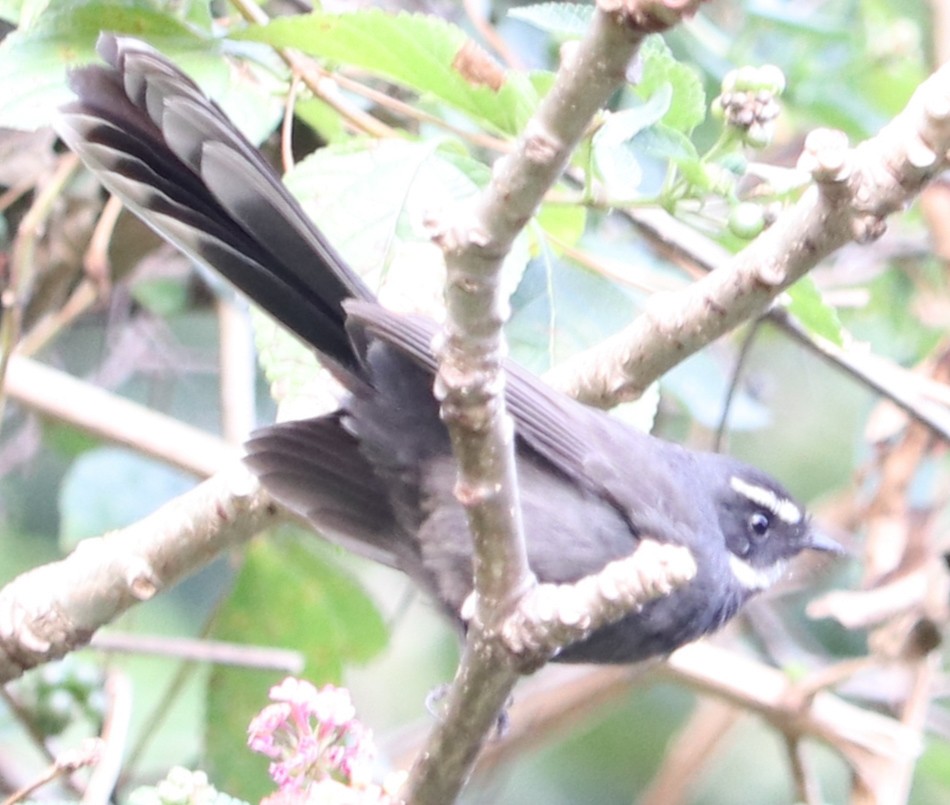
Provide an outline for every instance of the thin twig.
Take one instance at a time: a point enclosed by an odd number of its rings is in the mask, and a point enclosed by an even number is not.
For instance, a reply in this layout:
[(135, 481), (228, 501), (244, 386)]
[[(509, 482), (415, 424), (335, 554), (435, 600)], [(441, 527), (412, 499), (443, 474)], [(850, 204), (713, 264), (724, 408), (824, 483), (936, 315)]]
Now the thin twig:
[[(287, 64), (293, 74), (299, 77), (313, 94), (332, 108), (349, 124), (358, 131), (377, 137), (392, 137), (397, 135), (394, 130), (371, 115), (343, 101), (338, 94), (325, 92), (321, 75), (313, 61), (288, 48), (275, 49), (281, 59)], [(266, 13), (255, 3), (244, 0), (231, 0), (244, 19), (258, 25), (266, 25), (270, 20)]]
[(127, 653), (139, 655), (150, 655), (189, 662), (208, 663), (254, 669), (275, 671), (290, 674), (298, 674), (303, 670), (304, 658), (301, 652), (261, 646), (251, 646), (212, 640), (205, 638), (200, 639), (108, 632), (100, 632), (90, 641), (90, 648), (109, 653)]
[(742, 374), (754, 344), (760, 331), (760, 320), (755, 320), (742, 340), (742, 344), (734, 365), (727, 393), (722, 406), (722, 413), (716, 429), (712, 450), (721, 451), (727, 430), (729, 415), (736, 394), (738, 390)]
[(6, 395), (3, 391), (10, 360), (21, 334), (22, 320), (25, 298), (35, 271), (35, 247), (53, 206), (61, 196), (62, 190), (80, 164), (78, 156), (74, 154), (67, 154), (62, 156), (55, 172), (36, 198), (20, 224), (13, 246), (9, 264), (9, 281), (0, 296), (0, 423), (2, 423)]

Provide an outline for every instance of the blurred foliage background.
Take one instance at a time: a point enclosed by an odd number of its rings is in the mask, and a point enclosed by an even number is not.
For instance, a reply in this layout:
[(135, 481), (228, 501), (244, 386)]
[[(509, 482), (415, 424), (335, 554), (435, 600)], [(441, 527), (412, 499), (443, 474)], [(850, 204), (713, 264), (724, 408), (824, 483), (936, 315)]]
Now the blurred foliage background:
[[(271, 46), (294, 45), (325, 69), (325, 97), (295, 86), (290, 185), (340, 250), (398, 307), (431, 310), (439, 298), (439, 257), (425, 230), (426, 213), (472, 196), (549, 85), (562, 48), (582, 29), (590, 8), (564, 4), (405, 2), (327, 2), (325, 12), (361, 10), (353, 18), (301, 17), (303, 1), (268, 4), (267, 12), (286, 23), (247, 29), (240, 4), (135, 0), (0, 0), (5, 35), (0, 47), (0, 276), (21, 317), (3, 313), (2, 345), (234, 443), (249, 426), (273, 421), (272, 389), (285, 411), (313, 411), (324, 391), (309, 357), (261, 320), (254, 327), (263, 371), (250, 383), (221, 376), (221, 366), (252, 366), (251, 323), (241, 299), (175, 254), (124, 212), (106, 232), (108, 247), (91, 240), (105, 197), (56, 142), (48, 127), (55, 106), (67, 99), (66, 68), (90, 60), (99, 30), (139, 35), (180, 63), (278, 164), (290, 73)], [(515, 247), (509, 267), (513, 312), (508, 334), (516, 357), (541, 372), (632, 321), (650, 294), (681, 287), (703, 269), (660, 246), (636, 212), (664, 208), (718, 248), (736, 252), (802, 191), (804, 180), (794, 168), (806, 132), (821, 125), (843, 129), (854, 143), (870, 136), (898, 112), (944, 51), (939, 2), (871, 0), (749, 1), (707, 3), (695, 20), (647, 44), (632, 85), (622, 93)], [(106, 630), (109, 641), (11, 684), (0, 720), (0, 787), (12, 791), (44, 768), (42, 744), (54, 752), (97, 728), (123, 688), (132, 702), (120, 801), (176, 764), (206, 769), (218, 789), (251, 800), (269, 790), (263, 762), (244, 748), (246, 724), (282, 674), (180, 659), (181, 638), (207, 638), (301, 652), (309, 679), (345, 683), (382, 748), (381, 766), (403, 760), (431, 722), (425, 699), (455, 671), (457, 637), (400, 577), (288, 527), (212, 564), (169, 593), (131, 611)], [(939, 699), (946, 691), (939, 646), (924, 657), (883, 651), (873, 637), (899, 618), (861, 630), (805, 616), (806, 603), (826, 590), (879, 585), (909, 568), (908, 550), (885, 572), (869, 573), (867, 542), (883, 515), (917, 551), (915, 561), (943, 573), (945, 503), (950, 481), (943, 442), (927, 438), (908, 449), (909, 420), (877, 394), (768, 321), (751, 325), (672, 370), (641, 403), (620, 412), (694, 447), (725, 449), (779, 477), (853, 553), (848, 561), (802, 573), (716, 640), (799, 674), (856, 657), (870, 657), (867, 671), (845, 679), (838, 693), (870, 709), (901, 715), (917, 661), (936, 667), (911, 803), (933, 803), (950, 797), (949, 718)], [(117, 447), (63, 420), (40, 415), (9, 392), (0, 432), (0, 579), (55, 559), (83, 540), (132, 523), (193, 486), (195, 478), (129, 446)], [(939, 183), (872, 245), (848, 247), (821, 266), (786, 300), (810, 337), (882, 359), (875, 365), (884, 387), (905, 388), (912, 378), (933, 378), (937, 404), (945, 407), (949, 293), (945, 260), (947, 191)], [(630, 803), (646, 795), (675, 742), (700, 743), (703, 703), (694, 691), (638, 677), (587, 711), (567, 712), (475, 781), (466, 802)], [(683, 779), (682, 801), (699, 803), (790, 802), (794, 796), (784, 739), (754, 715), (737, 715)], [(750, 138), (709, 110), (735, 67), (778, 66), (785, 85), (764, 88), (781, 113)], [(444, 63), (470, 36), (510, 71), (500, 92), (462, 82)], [(808, 746), (825, 802), (846, 800), (849, 770), (833, 750)], [(942, 608), (911, 613), (943, 630)], [(160, 656), (140, 651), (143, 637), (160, 638)], [(546, 669), (524, 684), (535, 686), (561, 669)], [(553, 684), (544, 699), (556, 709), (560, 689)]]

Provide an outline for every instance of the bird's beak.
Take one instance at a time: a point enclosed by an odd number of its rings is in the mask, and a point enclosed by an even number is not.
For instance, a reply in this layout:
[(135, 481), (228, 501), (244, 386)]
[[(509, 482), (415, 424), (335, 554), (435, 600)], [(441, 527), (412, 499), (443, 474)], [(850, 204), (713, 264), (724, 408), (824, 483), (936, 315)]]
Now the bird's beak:
[(811, 527), (808, 531), (805, 537), (803, 548), (825, 552), (840, 556), (844, 556), (847, 552), (840, 544), (825, 533), (818, 529)]

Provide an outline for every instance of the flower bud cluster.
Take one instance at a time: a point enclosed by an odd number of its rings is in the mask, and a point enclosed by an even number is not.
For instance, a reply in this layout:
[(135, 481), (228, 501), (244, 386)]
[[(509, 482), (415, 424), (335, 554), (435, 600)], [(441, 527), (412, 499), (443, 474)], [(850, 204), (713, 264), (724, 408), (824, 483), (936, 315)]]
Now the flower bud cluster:
[(721, 93), (713, 102), (712, 109), (714, 114), (720, 117), (730, 126), (739, 131), (744, 142), (755, 148), (761, 148), (770, 144), (774, 135), (775, 120), (780, 112), (780, 106), (777, 99), (785, 90), (785, 77), (779, 68), (773, 65), (757, 67), (746, 66), (729, 72), (722, 81)]

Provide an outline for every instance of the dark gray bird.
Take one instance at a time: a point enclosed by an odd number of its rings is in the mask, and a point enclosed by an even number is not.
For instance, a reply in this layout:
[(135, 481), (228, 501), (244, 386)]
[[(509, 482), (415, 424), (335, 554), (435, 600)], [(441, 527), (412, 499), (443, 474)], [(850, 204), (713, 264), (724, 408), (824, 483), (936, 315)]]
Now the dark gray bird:
[[(247, 463), (274, 497), (309, 520), (319, 531), (357, 552), (405, 571), (455, 618), (472, 590), (471, 541), (464, 514), (453, 495), (456, 467), (431, 389), (436, 366), (430, 345), (437, 329), (433, 321), (387, 312), (310, 221), (270, 167), (215, 105), (167, 59), (138, 41), (103, 34), (98, 49), (107, 64), (75, 69), (70, 79), (77, 98), (60, 112), (58, 132), (103, 182), (152, 228), (195, 260), (215, 269), (316, 351), (349, 392), (338, 411), (319, 418), (277, 425), (256, 433), (249, 441)], [(579, 662), (631, 662), (668, 652), (724, 625), (750, 597), (778, 579), (788, 561), (806, 548), (837, 552), (839, 546), (813, 531), (803, 510), (770, 476), (728, 457), (692, 451), (636, 431), (601, 411), (590, 409), (556, 392), (514, 363), (509, 363), (507, 400), (517, 428), (517, 453), (529, 563), (540, 582), (572, 582), (632, 553), (643, 535), (690, 548), (699, 568), (694, 581), (564, 650), (557, 659)]]

